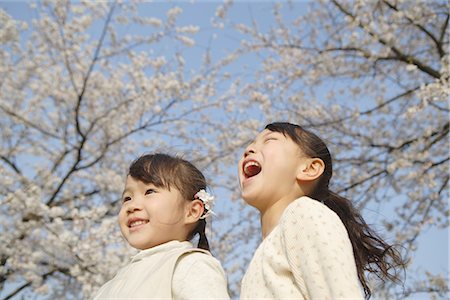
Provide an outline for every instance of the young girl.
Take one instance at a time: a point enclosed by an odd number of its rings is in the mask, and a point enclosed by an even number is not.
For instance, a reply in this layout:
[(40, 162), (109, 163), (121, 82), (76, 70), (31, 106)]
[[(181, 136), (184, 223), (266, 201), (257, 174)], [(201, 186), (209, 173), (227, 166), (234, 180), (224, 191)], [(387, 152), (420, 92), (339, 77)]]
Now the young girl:
[(337, 299), (363, 299), (360, 283), (367, 299), (372, 294), (363, 271), (374, 272), (378, 277), (398, 280), (397, 276), (389, 273), (390, 269), (403, 264), (398, 252), (385, 242), (370, 229), (361, 216), (353, 207), (350, 201), (330, 191), (328, 186), (332, 175), (332, 165), (331, 156), (324, 142), (314, 134), (296, 125), (288, 123), (273, 123), (268, 125), (247, 148), (239, 164), (239, 176), (243, 199), (260, 211), (263, 240), (255, 253), (242, 282), (241, 289), (241, 299), (310, 299), (314, 300)]
[[(121, 208), (117, 219), (123, 236), (131, 246), (141, 251), (108, 282), (100, 289), (94, 299), (130, 299), (134, 298), (149, 299), (229, 299), (225, 274), (219, 262), (210, 255), (208, 241), (205, 234), (206, 218), (211, 212), (210, 202), (214, 199), (205, 192), (206, 186), (205, 178), (197, 168), (183, 159), (162, 154), (143, 155), (131, 164), (124, 189)], [(195, 234), (199, 234), (198, 248), (194, 248), (189, 241)]]

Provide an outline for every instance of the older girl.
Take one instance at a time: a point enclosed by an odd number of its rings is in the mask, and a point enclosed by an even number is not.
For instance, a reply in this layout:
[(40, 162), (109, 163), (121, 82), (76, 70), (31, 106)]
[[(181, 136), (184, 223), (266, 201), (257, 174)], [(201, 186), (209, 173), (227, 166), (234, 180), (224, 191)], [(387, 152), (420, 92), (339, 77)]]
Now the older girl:
[(257, 249), (243, 279), (241, 287), (241, 299), (315, 299), (319, 300), (332, 299), (363, 299), (363, 289), (367, 299), (372, 294), (363, 271), (375, 273), (378, 277), (396, 280), (396, 276), (389, 273), (392, 267), (403, 264), (398, 252), (372, 231), (355, 209), (350, 201), (330, 191), (329, 184), (332, 174), (332, 163), (331, 156), (324, 142), (314, 134), (296, 125), (288, 123), (274, 123), (268, 125), (246, 149), (239, 163), (239, 174), (242, 196), (245, 201), (259, 210), (263, 240)]

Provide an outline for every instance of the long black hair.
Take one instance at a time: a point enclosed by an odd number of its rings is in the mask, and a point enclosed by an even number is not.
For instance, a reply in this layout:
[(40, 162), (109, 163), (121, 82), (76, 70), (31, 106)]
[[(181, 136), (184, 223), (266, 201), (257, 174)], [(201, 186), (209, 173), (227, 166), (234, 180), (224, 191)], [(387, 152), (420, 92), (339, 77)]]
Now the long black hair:
[(401, 281), (396, 268), (405, 266), (405, 264), (400, 254), (394, 247), (386, 242), (370, 228), (361, 215), (355, 208), (351, 201), (333, 192), (329, 188), (329, 183), (333, 172), (331, 155), (325, 143), (318, 136), (296, 124), (279, 122), (268, 124), (265, 129), (283, 134), (291, 139), (297, 144), (304, 154), (312, 158), (319, 158), (324, 162), (325, 168), (314, 190), (308, 196), (323, 203), (337, 214), (346, 228), (352, 245), (356, 264), (358, 277), (363, 287), (366, 299), (370, 299), (371, 291), (364, 273), (366, 271), (373, 273), (382, 280), (388, 279), (396, 282)]

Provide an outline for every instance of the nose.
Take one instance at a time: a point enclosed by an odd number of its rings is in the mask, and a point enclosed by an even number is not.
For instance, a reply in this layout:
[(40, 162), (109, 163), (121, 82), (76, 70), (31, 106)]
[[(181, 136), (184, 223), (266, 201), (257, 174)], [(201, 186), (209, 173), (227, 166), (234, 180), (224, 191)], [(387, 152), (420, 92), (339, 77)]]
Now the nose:
[(252, 154), (256, 153), (255, 148), (253, 143), (248, 146), (247, 147), (245, 150), (244, 154), (244, 158), (251, 154)]
[(131, 199), (133, 200), (129, 200), (127, 209), (126, 210), (127, 213), (130, 214), (134, 212), (142, 210), (137, 200), (135, 199)]

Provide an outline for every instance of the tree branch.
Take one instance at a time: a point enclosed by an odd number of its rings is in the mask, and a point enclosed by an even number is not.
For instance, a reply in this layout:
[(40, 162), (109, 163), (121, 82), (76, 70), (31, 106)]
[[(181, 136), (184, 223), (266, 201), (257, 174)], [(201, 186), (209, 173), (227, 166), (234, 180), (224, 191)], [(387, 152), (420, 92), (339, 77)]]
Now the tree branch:
[(76, 129), (79, 135), (84, 138), (86, 134), (82, 132), (81, 127), (80, 113), (81, 105), (83, 98), (83, 96), (86, 90), (88, 81), (95, 65), (99, 57), (100, 51), (102, 47), (110, 21), (111, 21), (115, 6), (116, 6), (117, 2), (114, 2), (111, 6), (107, 17), (105, 21), (101, 35), (95, 51), (94, 56), (85, 77), (83, 83), (81, 91), (78, 96), (78, 101), (75, 110), (75, 119)]
[(439, 38), (439, 42), (442, 44), (446, 35), (446, 32), (448, 28), (450, 15), (447, 11), (446, 19), (443, 25), (442, 24), (441, 33)]
[(63, 178), (59, 184), (54, 192), (49, 199), (46, 204), (49, 206), (51, 206), (55, 200), (57, 196), (63, 187), (66, 181), (68, 180), (72, 173), (76, 172), (78, 164), (81, 162), (81, 150), (84, 144), (85, 140), (84, 138), (83, 138), (77, 152), (77, 158), (72, 166)]
[(21, 171), (15, 163), (11, 161), (6, 157), (4, 156), (0, 156), (1, 160), (2, 160), (14, 170), (17, 174), (22, 175), (22, 172)]
[[(364, 24), (360, 21), (357, 21), (359, 27), (369, 34), (371, 36), (377, 39), (379, 43), (389, 48), (395, 54), (399, 61), (409, 64), (413, 64), (417, 66), (421, 70), (434, 78), (438, 79), (442, 76), (438, 71), (427, 65), (423, 63), (412, 55), (405, 54), (396, 47), (394, 45), (390, 45), (387, 41), (380, 37), (377, 37), (375, 33), (374, 33)], [(356, 20), (356, 17), (342, 6), (337, 0), (332, 0), (332, 2), (340, 11), (354, 20)]]
[(44, 129), (35, 124), (30, 121), (26, 119), (22, 116), (11, 110), (5, 107), (4, 105), (0, 104), (0, 109), (4, 111), (7, 114), (15, 118), (16, 118), (28, 126), (36, 130), (45, 135), (55, 139), (60, 139), (60, 137), (59, 136)]
[[(420, 87), (416, 87), (412, 89), (411, 89), (393, 97), (374, 107), (359, 113), (360, 117), (362, 115), (367, 115), (372, 113), (392, 103), (393, 102), (409, 95), (420, 89)], [(354, 116), (353, 115), (349, 115), (336, 120), (333, 120), (320, 123), (315, 123), (311, 126), (315, 127), (328, 126), (333, 124), (337, 124), (348, 120), (354, 118)]]
[[(380, 144), (370, 143), (370, 146), (376, 148), (387, 148), (389, 153), (396, 150), (400, 150), (415, 142), (419, 141), (421, 139), (427, 140), (437, 135), (436, 139), (432, 141), (431, 140), (431, 145), (440, 140), (444, 137), (449, 133), (449, 122), (448, 122), (440, 129), (436, 130), (427, 136), (422, 136), (410, 139), (405, 141), (399, 145), (398, 146), (394, 146), (387, 144)], [(425, 150), (427, 149), (426, 147)]]
[(362, 179), (358, 181), (351, 184), (351, 185), (337, 191), (338, 194), (341, 193), (345, 192), (354, 188), (359, 185), (360, 185), (377, 177), (383, 174), (387, 174), (387, 171), (385, 170), (381, 170), (376, 173), (375, 173), (368, 177)]
[(87, 139), (87, 136), (89, 132), (83, 133), (81, 129), (80, 111), (82, 99), (87, 87), (87, 83), (94, 67), (98, 59), (101, 47), (102, 47), (110, 21), (111, 21), (114, 9), (117, 2), (114, 2), (111, 6), (106, 20), (104, 24), (101, 36), (96, 48), (94, 56), (84, 80), (81, 92), (80, 92), (75, 110), (75, 125), (77, 132), (81, 138), (80, 144), (77, 148), (77, 157), (74, 163), (70, 169), (66, 174), (52, 195), (47, 202), (47, 205), (51, 205), (54, 201), (65, 183), (73, 173), (77, 171), (79, 163), (82, 161), (82, 150)]
[[(442, 47), (442, 41), (441, 39), (437, 39), (433, 34), (420, 24), (418, 24), (413, 20), (409, 17), (405, 15), (405, 17), (410, 23), (418, 28), (423, 32), (433, 41), (436, 46), (438, 53), (441, 58), (445, 55), (445, 52)], [(383, 0), (383, 3), (387, 5), (390, 8), (396, 11), (397, 12), (399, 11), (397, 7), (386, 0)]]
[[(33, 282), (29, 281), (28, 282), (20, 286), (15, 290), (4, 298), (2, 299), (5, 300), (12, 299), (12, 297), (13, 297), (19, 293), (24, 289), (30, 286), (32, 283)], [(53, 270), (51, 271), (46, 273), (42, 275), (42, 276), (44, 280), (49, 276), (59, 270)]]

